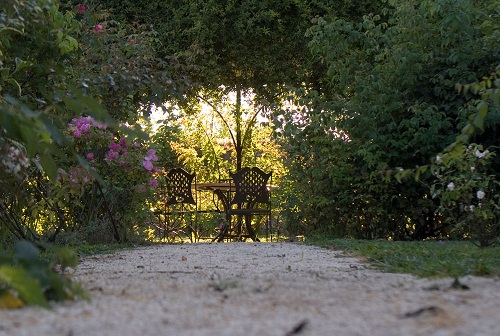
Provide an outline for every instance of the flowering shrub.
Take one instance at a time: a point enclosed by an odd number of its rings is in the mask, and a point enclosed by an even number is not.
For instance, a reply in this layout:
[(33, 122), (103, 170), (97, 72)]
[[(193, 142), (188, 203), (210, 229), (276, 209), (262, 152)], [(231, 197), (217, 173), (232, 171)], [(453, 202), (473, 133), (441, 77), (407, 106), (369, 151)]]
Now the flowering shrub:
[(89, 162), (89, 166), (85, 167), (80, 164), (70, 168), (68, 173), (63, 169), (59, 169), (60, 178), (69, 182), (73, 187), (73, 193), (77, 190), (83, 193), (83, 187), (87, 184), (93, 182), (98, 175), (106, 181), (108, 185), (139, 191), (145, 191), (147, 186), (154, 188), (157, 184), (155, 176), (159, 169), (154, 165), (158, 158), (154, 149), (145, 150), (139, 140), (130, 141), (127, 137), (120, 137), (111, 130), (104, 124), (98, 122), (88, 115), (73, 119), (68, 125), (68, 133), (75, 139), (75, 151), (86, 158)]
[[(78, 239), (93, 242), (125, 241), (130, 234), (137, 235), (140, 231), (141, 216), (147, 216), (147, 201), (158, 183), (156, 179), (158, 157), (155, 150), (147, 147), (143, 141), (130, 135), (129, 130), (125, 129), (115, 130), (89, 116), (83, 116), (72, 119), (68, 124), (67, 129), (68, 134), (73, 140), (73, 147), (70, 151), (76, 152), (81, 159), (60, 162), (57, 181), (53, 189), (61, 203), (64, 203), (68, 214), (68, 230), (77, 233)], [(107, 232), (112, 233), (114, 237), (104, 234)]]
[(439, 209), (444, 221), (452, 225), (456, 233), (478, 240), (480, 246), (486, 246), (498, 241), (500, 234), (500, 200), (499, 183), (495, 176), (489, 173), (489, 164), (494, 154), (480, 145), (472, 144), (468, 146), (463, 145), (457, 146), (453, 151), (441, 156), (436, 157), (432, 172), (436, 179), (435, 184), (431, 186), (432, 197), (439, 199), (440, 203)]
[(22, 169), (30, 166), (30, 163), (28, 159), (20, 146), (16, 147), (8, 142), (0, 139), (0, 173), (2, 171), (8, 175), (13, 175), (19, 178), (21, 173)]

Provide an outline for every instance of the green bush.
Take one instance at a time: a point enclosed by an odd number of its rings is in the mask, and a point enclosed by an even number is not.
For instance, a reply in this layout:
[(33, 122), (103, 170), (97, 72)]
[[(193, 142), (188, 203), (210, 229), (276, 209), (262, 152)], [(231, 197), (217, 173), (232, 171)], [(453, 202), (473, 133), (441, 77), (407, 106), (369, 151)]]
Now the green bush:
[(490, 162), (495, 154), (479, 145), (472, 144), (470, 145), (458, 145), (450, 152), (436, 158), (432, 172), (436, 179), (436, 183), (431, 186), (432, 197), (440, 201), (439, 213), (443, 216), (443, 220), (449, 223), (456, 235), (462, 238), (468, 237), (478, 241), (481, 246), (486, 246), (498, 242), (500, 235), (500, 182), (491, 170)]
[[(363, 238), (424, 239), (428, 237), (448, 237), (449, 231), (438, 212), (439, 200), (432, 197), (428, 187), (435, 178), (428, 172), (420, 176), (418, 181), (409, 179), (402, 183), (391, 179), (395, 170), (426, 165), (458, 136), (475, 111), (479, 95), (473, 90), (459, 92), (456, 88), (457, 83), (470, 83), (489, 75), (498, 64), (499, 13), (494, 1), (477, 2), (463, 0), (459, 1), (424, 1), (417, 4), (389, 0), (387, 8), (379, 13), (368, 13), (359, 21), (350, 21), (344, 17), (318, 17), (307, 33), (310, 38), (309, 49), (329, 70), (319, 89), (299, 88), (291, 99), (292, 107), (275, 114), (276, 126), (287, 154), (285, 165), (290, 169), (288, 177), (291, 186), (284, 209), (287, 221), (304, 232), (323, 231), (337, 236)], [(485, 132), (478, 143), (492, 143), (498, 138), (498, 108), (492, 110), (484, 124)], [(499, 165), (491, 166), (492, 174), (498, 175)]]
[(76, 254), (73, 250), (67, 248), (49, 247), (48, 252), (50, 256), (48, 260), (41, 257), (40, 251), (29, 242), (21, 240), (17, 242), (12, 253), (4, 252), (0, 257), (0, 308), (16, 308), (25, 305), (38, 305), (44, 307), (49, 307), (49, 302), (80, 298), (87, 298), (86, 292), (65, 273), (68, 269), (76, 267), (78, 262)]

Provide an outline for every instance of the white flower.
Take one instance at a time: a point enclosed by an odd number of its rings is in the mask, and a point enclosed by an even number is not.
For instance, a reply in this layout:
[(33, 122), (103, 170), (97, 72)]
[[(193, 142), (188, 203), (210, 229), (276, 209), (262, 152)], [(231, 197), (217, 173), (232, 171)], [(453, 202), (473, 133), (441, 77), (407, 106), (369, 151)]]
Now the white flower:
[(453, 182), (450, 182), (447, 186), (447, 188), (448, 190), (453, 191), (455, 188), (455, 186)]
[(442, 159), (438, 154), (435, 159), (437, 163), (443, 162), (442, 161)]
[(470, 167), (471, 172), (474, 172), (475, 171), (475, 167), (473, 166)]
[(478, 193), (476, 194), (478, 199), (480, 200), (484, 198), (485, 196), (485, 195), (484, 191), (480, 190), (476, 192)]
[(474, 205), (470, 205), (469, 209), (472, 213), (474, 211), (475, 207)]
[(486, 155), (490, 153), (489, 152), (488, 150), (483, 151), (485, 152), (481, 152), (478, 150), (475, 151), (475, 156), (478, 158), (482, 158)]

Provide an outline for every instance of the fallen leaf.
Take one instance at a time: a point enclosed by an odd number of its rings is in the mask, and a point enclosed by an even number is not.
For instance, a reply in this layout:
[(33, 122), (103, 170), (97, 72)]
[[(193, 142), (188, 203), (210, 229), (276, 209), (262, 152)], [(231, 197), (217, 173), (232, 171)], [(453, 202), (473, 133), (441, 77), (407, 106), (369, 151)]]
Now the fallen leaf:
[(5, 289), (1, 291), (0, 292), (0, 309), (15, 309), (23, 307), (24, 305), (23, 301), (19, 299), (19, 298), (16, 294), (16, 293), (9, 289)]

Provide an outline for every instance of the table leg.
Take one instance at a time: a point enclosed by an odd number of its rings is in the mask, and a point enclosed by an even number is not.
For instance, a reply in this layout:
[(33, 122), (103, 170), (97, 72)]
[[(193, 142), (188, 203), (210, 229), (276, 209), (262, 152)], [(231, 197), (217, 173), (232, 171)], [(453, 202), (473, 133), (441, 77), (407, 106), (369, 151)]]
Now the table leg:
[(229, 202), (229, 198), (224, 191), (219, 189), (216, 189), (212, 192), (218, 197), (221, 202), (223, 207), (223, 211), (225, 214), (226, 222), (223, 226), (219, 232), (212, 240), (212, 242), (217, 240), (218, 242), (222, 242), (224, 238), (228, 233), (229, 228), (231, 224), (231, 217), (228, 212), (228, 211), (230, 207)]

